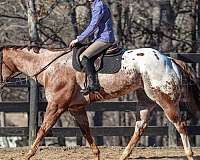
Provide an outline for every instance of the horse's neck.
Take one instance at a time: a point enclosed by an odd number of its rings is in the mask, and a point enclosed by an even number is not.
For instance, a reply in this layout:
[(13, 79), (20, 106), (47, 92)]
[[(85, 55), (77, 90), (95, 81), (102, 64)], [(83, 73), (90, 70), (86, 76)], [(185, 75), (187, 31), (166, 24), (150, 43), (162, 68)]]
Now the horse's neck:
[(44, 51), (38, 54), (33, 52), (34, 51), (29, 51), (25, 49), (23, 50), (16, 50), (15, 52), (15, 56), (11, 56), (14, 63), (14, 64), (19, 71), (27, 75), (28, 76), (32, 76), (36, 74), (42, 70), (47, 64), (57, 57), (63, 52), (59, 51), (61, 52), (51, 52), (51, 54), (49, 50), (49, 52)]

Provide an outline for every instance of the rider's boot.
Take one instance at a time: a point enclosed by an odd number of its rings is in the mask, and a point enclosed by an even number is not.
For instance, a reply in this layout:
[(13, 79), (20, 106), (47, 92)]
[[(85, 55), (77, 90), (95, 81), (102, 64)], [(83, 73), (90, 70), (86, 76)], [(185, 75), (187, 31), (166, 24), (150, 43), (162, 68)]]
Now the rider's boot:
[(88, 79), (88, 86), (84, 89), (81, 90), (81, 94), (82, 93), (85, 95), (89, 93), (90, 92), (96, 92), (100, 91), (100, 85), (98, 79), (98, 75), (95, 69), (94, 64), (92, 61), (92, 60), (85, 56), (83, 56), (81, 63), (84, 69)]

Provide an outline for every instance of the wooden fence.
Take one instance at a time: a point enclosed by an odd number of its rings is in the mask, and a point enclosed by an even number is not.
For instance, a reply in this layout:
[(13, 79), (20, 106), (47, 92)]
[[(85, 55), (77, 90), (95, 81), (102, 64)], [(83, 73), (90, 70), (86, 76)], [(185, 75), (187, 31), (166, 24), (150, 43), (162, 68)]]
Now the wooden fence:
[[(7, 112), (5, 113), (13, 112), (27, 112), (29, 116), (29, 127), (0, 127), (0, 137), (7, 136), (22, 136), (29, 137), (29, 145), (31, 145), (36, 136), (38, 128), (38, 111), (45, 111), (46, 106), (46, 102), (40, 102), (38, 99), (38, 90), (37, 84), (32, 79), (27, 82), (23, 81), (23, 83), (17, 84), (18, 83), (8, 85), (8, 87), (29, 87), (29, 101), (25, 102), (0, 102), (0, 112)], [(131, 102), (100, 102), (94, 103), (87, 107), (87, 111), (101, 112), (110, 111), (136, 111), (138, 105), (142, 106), (142, 102), (135, 102), (129, 101)], [(91, 128), (93, 136), (131, 136), (135, 128), (131, 126), (129, 127), (119, 126), (111, 127), (99, 126), (95, 126)], [(161, 127), (153, 126), (149, 126), (143, 135), (152, 136), (150, 135), (164, 136), (168, 136), (169, 143), (170, 147), (176, 145), (177, 141), (176, 131), (174, 128), (174, 126), (169, 123), (170, 125)], [(60, 136), (65, 137), (83, 137), (78, 127), (68, 127), (66, 128), (53, 128), (49, 131), (47, 136), (56, 137)], [(174, 54), (172, 56), (189, 63), (200, 63), (200, 54)], [(189, 126), (188, 128), (189, 134), (194, 135), (200, 135), (200, 126)], [(156, 110), (162, 110), (157, 107)], [(181, 103), (182, 107), (185, 103)]]

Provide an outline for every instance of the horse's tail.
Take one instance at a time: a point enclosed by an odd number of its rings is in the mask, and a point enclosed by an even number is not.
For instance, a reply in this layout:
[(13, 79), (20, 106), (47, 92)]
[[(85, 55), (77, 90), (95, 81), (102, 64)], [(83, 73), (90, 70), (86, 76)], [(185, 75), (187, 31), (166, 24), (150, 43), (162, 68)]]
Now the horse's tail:
[(173, 60), (181, 69), (183, 73), (184, 74), (185, 74), (187, 82), (190, 85), (187, 85), (188, 89), (186, 92), (187, 100), (189, 102), (188, 111), (198, 119), (199, 119), (200, 115), (200, 98), (199, 100), (200, 88), (199, 83), (197, 78), (195, 72), (192, 67), (191, 67), (184, 62), (180, 60), (173, 59)]

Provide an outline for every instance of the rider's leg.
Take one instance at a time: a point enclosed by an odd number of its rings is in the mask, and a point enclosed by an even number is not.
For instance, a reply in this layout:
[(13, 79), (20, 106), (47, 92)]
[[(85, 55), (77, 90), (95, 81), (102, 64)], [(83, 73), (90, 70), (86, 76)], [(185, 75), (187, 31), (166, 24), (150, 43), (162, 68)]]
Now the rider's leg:
[(96, 41), (93, 43), (81, 54), (80, 59), (81, 63), (83, 66), (88, 77), (89, 82), (88, 87), (82, 92), (87, 93), (89, 91), (99, 91), (100, 89), (100, 87), (97, 76), (97, 72), (95, 70), (93, 57), (99, 54), (104, 50), (110, 46), (111, 46), (111, 43), (108, 43), (100, 41)]
[(92, 43), (80, 56), (80, 62), (84, 56), (85, 56), (90, 59), (91, 58), (97, 55), (103, 51), (104, 50), (108, 48), (113, 44), (111, 43), (109, 43), (100, 41), (96, 41)]

